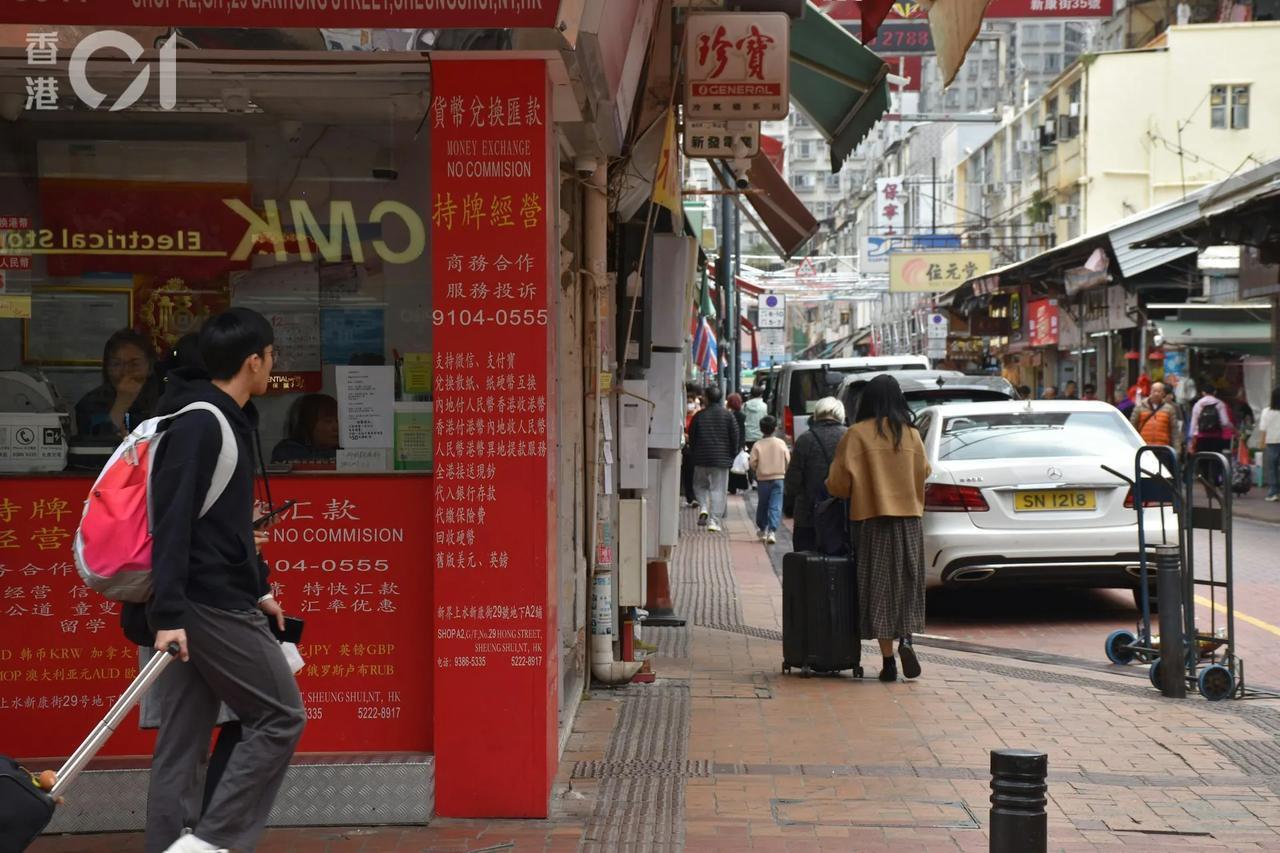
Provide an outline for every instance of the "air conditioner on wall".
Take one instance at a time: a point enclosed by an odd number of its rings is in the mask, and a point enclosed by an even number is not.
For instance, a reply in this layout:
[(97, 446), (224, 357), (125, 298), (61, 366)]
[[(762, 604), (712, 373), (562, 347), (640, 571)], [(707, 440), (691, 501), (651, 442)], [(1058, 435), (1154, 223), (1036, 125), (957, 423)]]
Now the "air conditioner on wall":
[(988, 182), (983, 185), (983, 191), (985, 195), (996, 195), (1000, 193), (1000, 184), (993, 182)]
[(1022, 139), (1017, 141), (1017, 152), (1024, 154), (1031, 154), (1035, 152), (1036, 148), (1036, 144), (1035, 140), (1029, 139)]

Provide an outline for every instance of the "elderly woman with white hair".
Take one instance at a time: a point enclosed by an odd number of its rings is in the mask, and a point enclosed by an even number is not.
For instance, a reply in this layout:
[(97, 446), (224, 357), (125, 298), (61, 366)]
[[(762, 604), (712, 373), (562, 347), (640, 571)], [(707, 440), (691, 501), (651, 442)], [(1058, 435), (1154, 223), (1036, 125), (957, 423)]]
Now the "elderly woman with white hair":
[(827, 497), (825, 484), (836, 447), (846, 430), (844, 405), (835, 397), (824, 397), (817, 402), (809, 423), (809, 429), (796, 440), (785, 478), (783, 502), (785, 512), (794, 518), (793, 545), (795, 551), (814, 551), (817, 545), (814, 516), (815, 505)]

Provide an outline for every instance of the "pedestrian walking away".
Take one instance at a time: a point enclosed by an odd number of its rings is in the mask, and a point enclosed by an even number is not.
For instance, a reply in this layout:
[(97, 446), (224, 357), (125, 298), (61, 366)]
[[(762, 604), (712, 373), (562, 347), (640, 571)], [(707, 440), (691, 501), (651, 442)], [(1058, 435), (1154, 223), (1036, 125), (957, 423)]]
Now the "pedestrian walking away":
[[(268, 626), (268, 617), (284, 628), (284, 610), (272, 596), (254, 527), (254, 468), (257, 414), (250, 398), (265, 394), (274, 360), (273, 332), (265, 318), (249, 309), (234, 308), (207, 321), (200, 335), (200, 350), (207, 372), (184, 368), (170, 375), (160, 409), (162, 414), (200, 400), (215, 404), (232, 426), (238, 446), (238, 465), (224, 493), (203, 516), (200, 512), (222, 441), (218, 423), (210, 413), (193, 412), (172, 421), (153, 465), (153, 594), (145, 612), (158, 650), (177, 642), (182, 663), (170, 666), (161, 677), (159, 730), (152, 762), (145, 843), (147, 853), (191, 853), (220, 850), (254, 851), (305, 724), (305, 711), (290, 665)], [(200, 801), (198, 765), (206, 758), (220, 703), (225, 703), (241, 720), (242, 733), (204, 813), (191, 825), (190, 803)]]
[(1260, 442), (1264, 450), (1264, 469), (1268, 490), (1265, 500), (1273, 502), (1280, 501), (1280, 385), (1271, 391), (1270, 406), (1264, 408), (1258, 420), (1257, 428), (1260, 434)]
[(913, 415), (895, 378), (882, 374), (867, 384), (860, 399), (854, 424), (840, 440), (826, 484), (831, 495), (848, 500), (850, 520), (857, 523), (856, 550), (861, 638), (878, 640), (883, 659), (880, 681), (896, 681), (897, 669), (893, 654), (893, 638), (900, 638), (898, 653), (905, 678), (919, 677), (920, 665), (910, 643), (911, 635), (923, 631), (925, 622), (925, 589), (922, 520), (924, 505), (924, 483), (930, 472), (921, 438), (915, 427)]
[(846, 414), (842, 403), (836, 397), (825, 397), (817, 400), (808, 430), (797, 439), (784, 481), (783, 512), (793, 518), (792, 547), (797, 552), (816, 550), (817, 538), (815, 524), (815, 509), (818, 503), (829, 497), (825, 483), (838, 444), (846, 429), (845, 424)]
[[(735, 457), (739, 451), (744, 453), (744, 441), (746, 417), (743, 410), (744, 404), (741, 395), (737, 393), (730, 393), (726, 399), (726, 406), (733, 415), (737, 424), (739, 445)], [(747, 491), (750, 486), (750, 468), (740, 473), (731, 467), (728, 488), (728, 494), (735, 494), (739, 491)]]
[(791, 454), (785, 442), (774, 435), (777, 423), (774, 417), (765, 415), (760, 424), (763, 438), (754, 444), (750, 453), (750, 466), (757, 479), (759, 486), (756, 517), (757, 535), (769, 544), (776, 543), (776, 534), (781, 522), (784, 480)]
[(699, 524), (707, 527), (709, 532), (719, 532), (726, 510), (729, 470), (741, 446), (741, 437), (735, 416), (723, 404), (723, 394), (717, 386), (710, 386), (705, 393), (705, 407), (693, 417), (688, 430), (694, 465), (694, 492), (700, 508)]
[(1215, 395), (1211, 382), (1207, 378), (1201, 380), (1199, 384), (1205, 392), (1192, 408), (1190, 419), (1190, 448), (1192, 453), (1205, 452), (1214, 452), (1225, 453), (1229, 451), (1234, 433), (1234, 427), (1229, 407)]
[(762, 389), (754, 386), (750, 391), (750, 395), (743, 407), (743, 435), (746, 448), (749, 453), (755, 442), (760, 440), (763, 436), (760, 426), (760, 421), (768, 414), (767, 405), (763, 399)]

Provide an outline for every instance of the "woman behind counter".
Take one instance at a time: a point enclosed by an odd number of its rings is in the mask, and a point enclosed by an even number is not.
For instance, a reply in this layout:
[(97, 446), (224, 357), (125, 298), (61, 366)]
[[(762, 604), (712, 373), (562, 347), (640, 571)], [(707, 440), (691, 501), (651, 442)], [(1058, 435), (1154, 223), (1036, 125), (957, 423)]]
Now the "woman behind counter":
[(287, 437), (278, 443), (273, 449), (271, 461), (275, 463), (333, 461), (339, 446), (339, 428), (338, 407), (336, 399), (328, 395), (312, 393), (298, 398), (291, 406), (288, 417)]
[(159, 384), (155, 369), (155, 353), (146, 338), (131, 329), (122, 329), (111, 336), (105, 344), (102, 369), (103, 381), (101, 385), (84, 395), (75, 407), (78, 435), (99, 438), (119, 438), (126, 435), (141, 422), (152, 416), (159, 397)]

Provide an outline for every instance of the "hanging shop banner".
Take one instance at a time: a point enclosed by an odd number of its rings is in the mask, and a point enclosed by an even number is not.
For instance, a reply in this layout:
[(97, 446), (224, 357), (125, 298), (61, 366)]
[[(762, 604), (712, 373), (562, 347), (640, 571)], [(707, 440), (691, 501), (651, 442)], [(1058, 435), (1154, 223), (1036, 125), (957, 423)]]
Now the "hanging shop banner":
[(0, 23), (52, 25), (182, 27), (247, 28), (477, 28), (549, 28), (558, 26), (560, 0), (331, 0), (127, 0), (8, 0), (0, 5)]
[(686, 26), (684, 107), (686, 116), (692, 119), (781, 119), (787, 116), (789, 108), (790, 19), (785, 13), (723, 12), (698, 12), (690, 15)]
[[(983, 19), (989, 21), (1001, 19), (1054, 18), (1070, 19), (1075, 18), (1108, 18), (1112, 16), (1114, 0), (991, 0), (986, 5)], [(861, 16), (859, 0), (818, 0), (819, 7), (827, 14), (847, 26), (860, 21)], [(927, 12), (924, 6), (912, 0), (892, 4), (885, 21), (908, 19), (927, 19)]]
[(876, 199), (873, 210), (874, 227), (885, 236), (893, 236), (905, 222), (905, 207), (907, 195), (904, 189), (902, 177), (891, 177), (876, 179)]
[(690, 120), (684, 125), (683, 144), (685, 154), (690, 157), (705, 159), (728, 159), (753, 157), (760, 149), (760, 121), (698, 121)]
[(1060, 337), (1059, 313), (1057, 299), (1039, 299), (1031, 302), (1028, 307), (1029, 337), (1029, 343), (1031, 347), (1058, 346)]
[[(421, 616), (431, 610), (429, 519), (432, 501), (430, 477), (273, 477), (273, 498), (297, 502), (270, 531), (271, 541), (263, 548), (274, 590), (288, 612), (306, 623), (300, 650), (306, 664), (298, 677), (309, 719), (300, 752), (431, 751), (431, 644)], [(66, 756), (75, 748), (137, 673), (138, 651), (120, 631), (120, 606), (87, 589), (75, 570), (70, 544), (92, 481), (91, 477), (6, 478), (0, 508), (0, 712), (11, 730), (23, 735), (5, 748), (26, 758)], [(103, 755), (150, 755), (153, 733), (140, 731), (134, 710), (104, 747)]]
[(991, 270), (992, 264), (990, 251), (945, 251), (903, 252), (895, 251), (890, 254), (890, 292), (946, 292), (958, 286), (967, 280)]
[[(432, 145), (432, 218), (435, 459), (436, 488), (433, 614), (435, 685), (443, 700), (435, 708), (436, 813), (450, 817), (546, 817), (556, 764), (558, 691), (554, 561), (551, 551), (557, 501), (553, 466), (557, 432), (553, 323), (555, 304), (550, 272), (556, 231), (548, 78), (543, 62), (438, 60), (433, 64)], [(455, 102), (482, 108), (453, 111)]]

